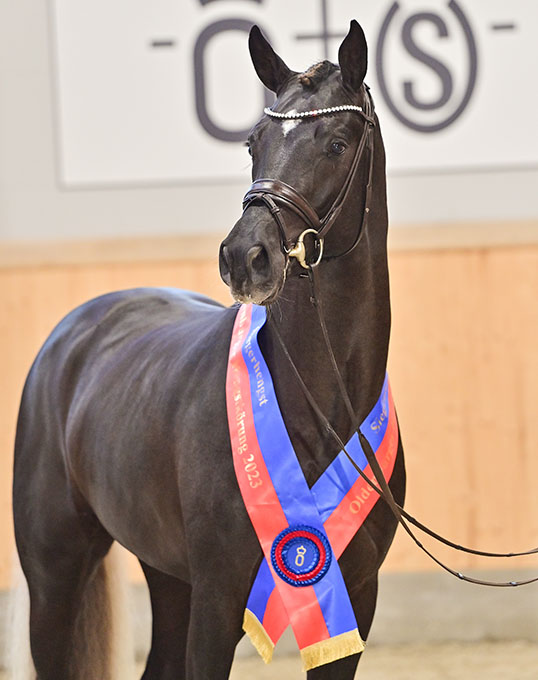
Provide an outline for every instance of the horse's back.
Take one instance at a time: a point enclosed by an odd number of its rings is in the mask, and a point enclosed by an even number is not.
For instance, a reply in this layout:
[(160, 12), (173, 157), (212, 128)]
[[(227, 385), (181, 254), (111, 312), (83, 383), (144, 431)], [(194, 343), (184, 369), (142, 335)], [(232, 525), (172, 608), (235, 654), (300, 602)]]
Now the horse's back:
[(192, 292), (168, 288), (137, 288), (110, 293), (93, 299), (76, 308), (64, 317), (53, 330), (43, 345), (32, 365), (24, 387), (19, 415), (16, 456), (25, 433), (46, 424), (34, 422), (37, 415), (49, 420), (47, 430), (59, 424), (63, 427), (84, 393), (91, 396), (106, 389), (107, 378), (114, 372), (118, 380), (124, 380), (123, 390), (136, 388), (132, 380), (142, 366), (148, 371), (169, 373), (172, 363), (189, 362), (194, 351), (208, 339), (215, 344), (221, 326), (225, 337), (236, 312), (209, 298)]
[(207, 297), (187, 291), (165, 288), (135, 288), (106, 294), (95, 298), (79, 306), (64, 317), (52, 331), (39, 352), (29, 373), (25, 393), (34, 380), (40, 381), (52, 378), (57, 371), (64, 372), (69, 365), (76, 364), (81, 368), (80, 353), (84, 354), (88, 364), (92, 354), (102, 357), (151, 332), (187, 322), (203, 322), (206, 316), (225, 309), (222, 305)]
[(66, 315), (54, 329), (44, 344), (39, 356), (58, 343), (65, 343), (76, 339), (89, 332), (101, 331), (99, 335), (103, 338), (108, 335), (106, 342), (113, 345), (120, 339), (145, 332), (151, 328), (161, 327), (223, 309), (222, 305), (212, 299), (192, 292), (168, 288), (136, 288), (109, 293), (95, 298), (81, 305)]
[(206, 297), (190, 292), (166, 288), (138, 288), (110, 293), (93, 299), (76, 308), (64, 317), (53, 330), (41, 348), (29, 372), (23, 392), (19, 417), (16, 451), (20, 448), (20, 438), (28, 431), (41, 407), (57, 422), (65, 422), (76, 391), (99, 375), (105, 366), (116, 363), (129, 353), (128, 349), (152, 334), (166, 334), (167, 329), (176, 328), (188, 323), (200, 324), (201, 329), (207, 324), (206, 319), (225, 309), (222, 305)]

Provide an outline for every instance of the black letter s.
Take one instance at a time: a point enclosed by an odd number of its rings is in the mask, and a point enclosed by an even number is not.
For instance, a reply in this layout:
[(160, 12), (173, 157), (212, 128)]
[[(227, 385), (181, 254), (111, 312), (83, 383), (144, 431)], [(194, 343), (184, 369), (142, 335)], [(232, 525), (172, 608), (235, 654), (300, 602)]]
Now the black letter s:
[(404, 81), (404, 95), (407, 102), (416, 109), (429, 110), (439, 108), (448, 102), (452, 94), (453, 84), (451, 73), (445, 65), (418, 47), (413, 38), (412, 32), (415, 25), (423, 20), (434, 24), (437, 28), (439, 37), (444, 38), (448, 36), (447, 26), (439, 15), (431, 13), (417, 13), (407, 19), (402, 28), (402, 40), (403, 44), (410, 55), (430, 68), (437, 74), (441, 82), (442, 90), (439, 98), (429, 102), (421, 101), (416, 98), (413, 91), (413, 83), (409, 81)]

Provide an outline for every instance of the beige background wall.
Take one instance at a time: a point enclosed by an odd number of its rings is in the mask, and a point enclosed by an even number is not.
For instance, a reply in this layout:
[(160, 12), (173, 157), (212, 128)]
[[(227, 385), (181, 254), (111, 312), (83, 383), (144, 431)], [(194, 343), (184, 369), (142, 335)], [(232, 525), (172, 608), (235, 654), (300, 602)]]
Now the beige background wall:
[[(519, 550), (534, 547), (538, 533), (538, 495), (534, 489), (538, 475), (538, 355), (536, 348), (538, 333), (538, 247), (535, 236), (515, 245), (502, 245), (506, 229), (517, 243), (521, 225), (497, 225), (498, 237), (485, 246), (480, 230), (467, 229), (467, 247), (450, 247), (451, 239), (427, 243), (408, 230), (404, 238), (394, 239), (390, 254), (393, 318), (390, 373), (407, 455), (409, 485), (408, 510), (457, 542), (493, 550)], [(93, 296), (115, 289), (144, 285), (162, 285), (196, 289), (228, 303), (228, 293), (217, 274), (217, 238), (191, 239), (186, 238), (155, 241), (96, 242), (46, 248), (35, 246), (13, 247), (0, 258), (0, 467), (0, 589), (8, 586), (12, 549), (10, 494), (13, 437), (21, 388), (31, 360), (55, 323), (71, 308)], [(386, 570), (407, 571), (433, 568), (404, 535), (399, 535), (388, 558)], [(447, 557), (457, 569), (493, 566), (488, 562), (456, 553)], [(538, 569), (538, 559), (513, 563)], [(478, 234), (474, 244), (469, 234)]]

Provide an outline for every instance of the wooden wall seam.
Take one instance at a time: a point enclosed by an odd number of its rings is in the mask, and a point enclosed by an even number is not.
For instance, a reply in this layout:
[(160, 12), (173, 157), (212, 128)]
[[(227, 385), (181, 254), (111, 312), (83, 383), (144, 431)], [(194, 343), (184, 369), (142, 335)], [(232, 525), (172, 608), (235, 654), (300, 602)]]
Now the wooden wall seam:
[[(187, 235), (57, 241), (16, 241), (0, 240), (0, 269), (38, 266), (93, 265), (112, 263), (191, 261), (195, 262), (210, 259), (217, 261), (220, 243), (226, 234)], [(504, 247), (538, 244), (538, 219), (513, 222), (504, 221), (426, 224), (395, 224), (389, 230), (389, 251), (435, 250)]]

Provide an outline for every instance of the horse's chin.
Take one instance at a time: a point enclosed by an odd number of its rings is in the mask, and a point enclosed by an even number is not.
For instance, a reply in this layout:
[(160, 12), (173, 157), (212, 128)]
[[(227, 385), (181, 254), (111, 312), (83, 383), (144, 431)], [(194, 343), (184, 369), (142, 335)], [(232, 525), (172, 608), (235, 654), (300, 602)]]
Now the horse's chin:
[(231, 288), (231, 293), (235, 301), (244, 304), (253, 304), (261, 306), (266, 306), (271, 304), (277, 300), (281, 292), (284, 285), (285, 278), (284, 276), (280, 282), (269, 290), (266, 288), (259, 289), (253, 288), (249, 290), (238, 291)]
[(275, 294), (273, 293), (268, 296), (267, 295), (254, 293), (250, 294), (244, 294), (234, 293), (232, 290), (232, 295), (235, 301), (244, 304), (253, 304), (261, 306), (265, 306), (270, 304), (275, 301), (278, 297), (278, 293)]

